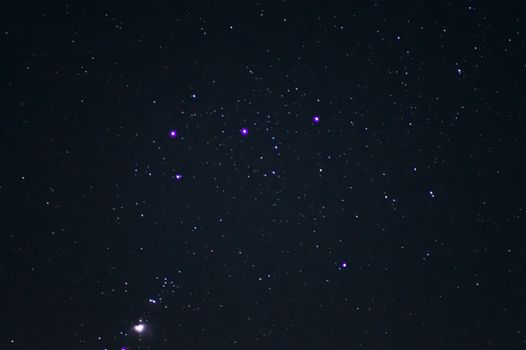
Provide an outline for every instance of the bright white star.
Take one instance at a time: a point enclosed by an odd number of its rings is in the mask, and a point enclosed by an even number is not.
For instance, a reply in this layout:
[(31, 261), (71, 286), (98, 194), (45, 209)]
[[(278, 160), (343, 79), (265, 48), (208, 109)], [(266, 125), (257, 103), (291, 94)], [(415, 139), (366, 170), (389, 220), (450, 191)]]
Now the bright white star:
[(138, 324), (133, 327), (133, 328), (137, 333), (141, 333), (144, 332), (145, 328), (145, 325), (143, 324)]

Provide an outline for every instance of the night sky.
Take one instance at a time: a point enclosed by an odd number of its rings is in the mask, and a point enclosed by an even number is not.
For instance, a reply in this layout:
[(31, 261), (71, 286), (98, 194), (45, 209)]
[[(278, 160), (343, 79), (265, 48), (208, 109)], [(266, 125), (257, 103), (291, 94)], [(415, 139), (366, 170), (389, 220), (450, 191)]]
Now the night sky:
[(526, 41), (523, 2), (442, 1), (372, 2), (239, 1), (57, 2), (7, 0), (0, 7), (0, 350), (266, 349), (522, 349), (526, 347), (526, 180), (525, 171)]

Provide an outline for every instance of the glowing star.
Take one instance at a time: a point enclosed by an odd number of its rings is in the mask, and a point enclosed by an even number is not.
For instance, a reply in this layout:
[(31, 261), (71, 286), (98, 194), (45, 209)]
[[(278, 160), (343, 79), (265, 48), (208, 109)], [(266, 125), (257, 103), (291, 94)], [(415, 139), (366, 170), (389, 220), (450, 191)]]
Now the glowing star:
[(240, 132), (242, 136), (247, 136), (249, 132), (247, 128), (242, 128), (241, 127)]
[(144, 332), (146, 327), (145, 324), (140, 323), (140, 324), (135, 325), (133, 328), (134, 331), (140, 334)]
[(169, 134), (170, 137), (172, 138), (176, 138), (177, 136), (177, 131), (175, 130), (171, 130)]
[(347, 268), (347, 263), (345, 262), (344, 261), (341, 265), (342, 268)]
[(182, 179), (182, 175), (178, 173), (178, 174), (175, 175), (175, 179), (177, 180), (181, 180)]
[(319, 123), (320, 119), (318, 115), (314, 115), (312, 119), (312, 122), (315, 124)]

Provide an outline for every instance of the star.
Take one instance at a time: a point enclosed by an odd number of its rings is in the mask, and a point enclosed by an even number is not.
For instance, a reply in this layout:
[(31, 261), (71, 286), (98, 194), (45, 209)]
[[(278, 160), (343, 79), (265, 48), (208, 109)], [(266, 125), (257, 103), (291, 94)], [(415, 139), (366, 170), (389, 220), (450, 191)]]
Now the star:
[(133, 327), (133, 329), (134, 331), (140, 334), (144, 332), (146, 327), (145, 324), (141, 323), (138, 324)]
[(242, 136), (248, 136), (249, 131), (248, 130), (248, 129), (244, 127), (240, 129), (240, 132)]
[(175, 175), (175, 179), (177, 180), (181, 180), (182, 178), (182, 174), (179, 173)]
[(319, 123), (320, 119), (318, 115), (314, 115), (312, 118), (312, 122), (315, 124)]
[(175, 130), (171, 130), (169, 134), (170, 137), (172, 138), (176, 138), (177, 136), (177, 131)]

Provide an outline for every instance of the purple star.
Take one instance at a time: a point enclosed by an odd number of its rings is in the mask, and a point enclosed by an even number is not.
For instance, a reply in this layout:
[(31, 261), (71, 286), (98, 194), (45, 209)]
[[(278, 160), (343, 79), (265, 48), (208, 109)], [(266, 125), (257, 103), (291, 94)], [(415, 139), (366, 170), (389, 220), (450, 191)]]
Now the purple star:
[(314, 115), (312, 119), (312, 122), (315, 124), (319, 123), (320, 119), (318, 115)]
[(249, 132), (247, 128), (243, 127), (245, 128), (241, 128), (240, 131), (241, 135), (243, 136), (247, 136)]
[(345, 262), (344, 261), (341, 265), (342, 268), (347, 268), (347, 263)]
[(177, 180), (181, 180), (182, 179), (182, 175), (178, 173), (178, 174), (175, 175), (175, 179)]
[(177, 131), (175, 130), (171, 130), (169, 134), (170, 137), (172, 138), (176, 138), (177, 136)]

